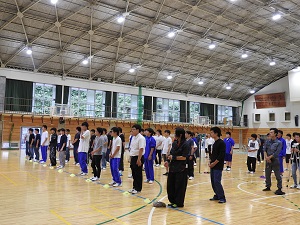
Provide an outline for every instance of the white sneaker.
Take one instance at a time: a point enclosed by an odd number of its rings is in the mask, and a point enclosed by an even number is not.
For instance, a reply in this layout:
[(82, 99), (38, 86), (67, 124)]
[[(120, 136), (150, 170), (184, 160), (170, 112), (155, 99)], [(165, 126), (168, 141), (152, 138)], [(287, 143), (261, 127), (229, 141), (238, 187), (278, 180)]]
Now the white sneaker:
[(40, 164), (44, 164), (45, 162), (44, 161), (40, 161)]
[(194, 177), (189, 177), (189, 180), (194, 180)]
[(250, 171), (250, 174), (254, 174), (254, 172), (252, 171)]
[(110, 186), (115, 185), (113, 184), (117, 184), (113, 181), (109, 183)]
[(32, 161), (36, 162), (39, 161), (35, 159)]
[(298, 184), (297, 187), (297, 189), (300, 189), (300, 184)]
[(290, 186), (290, 188), (298, 188), (298, 186), (297, 185), (294, 185)]
[(265, 169), (262, 171), (265, 172)]
[(70, 161), (66, 160), (65, 159), (65, 163), (68, 163)]
[(197, 163), (194, 163), (194, 166), (197, 166)]
[(161, 165), (157, 164), (154, 166), (158, 167)]
[(95, 178), (97, 177), (90, 177), (90, 181), (91, 180)]
[(57, 169), (60, 169), (64, 167), (60, 165), (61, 166), (57, 166)]
[(102, 170), (106, 170), (106, 168), (102, 168)]
[(128, 178), (132, 178), (133, 177), (131, 173), (129, 176), (128, 174)]
[(231, 168), (227, 168), (227, 171), (231, 171)]
[(115, 187), (122, 187), (122, 183), (116, 183), (111, 186)]
[(90, 180), (92, 181), (96, 181), (100, 179), (98, 177), (94, 177)]
[(131, 189), (127, 191), (130, 193), (133, 193), (131, 192), (135, 189)]
[(84, 176), (86, 176), (88, 174), (83, 172), (79, 175)]
[(155, 182), (151, 180), (147, 183), (152, 184)]
[(81, 164), (77, 163), (74, 165), (78, 166)]
[(144, 183), (149, 183), (149, 180), (145, 180)]
[(134, 188), (131, 193), (132, 194), (136, 194), (141, 192), (135, 190)]

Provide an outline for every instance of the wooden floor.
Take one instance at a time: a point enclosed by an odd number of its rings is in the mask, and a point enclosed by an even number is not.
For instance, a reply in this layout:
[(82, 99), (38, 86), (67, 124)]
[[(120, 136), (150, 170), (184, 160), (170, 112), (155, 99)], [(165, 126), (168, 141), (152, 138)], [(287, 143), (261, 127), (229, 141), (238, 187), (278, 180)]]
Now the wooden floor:
[[(132, 179), (127, 178), (128, 172), (128, 162), (123, 178), (123, 187), (119, 188), (106, 187), (111, 180), (109, 168), (102, 172), (100, 182), (96, 183), (86, 182), (86, 178), (78, 177), (71, 177), (70, 174), (79, 172), (79, 168), (71, 163), (67, 165), (62, 173), (48, 167), (25, 160), (24, 150), (19, 151), (0, 151), (0, 193), (1, 211), (0, 224), (28, 224), (32, 225), (43, 224), (78, 224), (82, 225), (93, 224), (127, 224), (136, 225), (151, 224), (155, 225), (166, 224), (250, 224), (283, 224), (299, 224), (300, 212), (300, 190), (287, 189), (287, 172), (284, 178), (284, 185), (285, 197), (277, 196), (272, 192), (262, 192), (265, 180), (259, 177), (263, 175), (263, 165), (259, 165), (255, 175), (246, 174), (245, 153), (234, 153), (232, 172), (223, 172), (223, 182), (227, 200), (227, 204), (220, 204), (207, 200), (213, 196), (210, 184), (209, 175), (202, 172), (207, 171), (206, 164), (206, 159), (202, 159), (201, 166), (201, 173), (199, 174), (199, 164), (195, 169), (195, 180), (189, 182), (186, 196), (185, 207), (181, 209), (153, 208), (150, 200), (164, 200), (167, 204), (166, 189), (166, 177), (162, 175), (164, 168), (155, 168), (155, 174), (156, 182), (152, 185), (144, 184), (142, 193), (136, 197), (126, 193), (132, 186)], [(273, 182), (272, 190), (276, 191), (276, 182)]]

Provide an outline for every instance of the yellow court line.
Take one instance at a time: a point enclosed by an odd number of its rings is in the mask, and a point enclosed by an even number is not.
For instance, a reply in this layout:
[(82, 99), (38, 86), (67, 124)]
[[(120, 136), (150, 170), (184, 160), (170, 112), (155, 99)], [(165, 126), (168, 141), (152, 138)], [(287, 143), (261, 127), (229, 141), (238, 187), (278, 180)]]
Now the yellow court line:
[(126, 225), (128, 224), (119, 219), (113, 216), (112, 215), (105, 212), (93, 206), (89, 206), (92, 208), (96, 211), (99, 212), (104, 215), (120, 223), (124, 225)]
[(1, 173), (0, 175), (2, 176), (10, 182), (15, 186), (17, 186), (17, 183), (16, 183), (8, 177), (5, 175)]
[(69, 225), (71, 225), (71, 223), (70, 223), (64, 219), (65, 218), (61, 216), (53, 210), (50, 210), (50, 212), (60, 220), (66, 224)]

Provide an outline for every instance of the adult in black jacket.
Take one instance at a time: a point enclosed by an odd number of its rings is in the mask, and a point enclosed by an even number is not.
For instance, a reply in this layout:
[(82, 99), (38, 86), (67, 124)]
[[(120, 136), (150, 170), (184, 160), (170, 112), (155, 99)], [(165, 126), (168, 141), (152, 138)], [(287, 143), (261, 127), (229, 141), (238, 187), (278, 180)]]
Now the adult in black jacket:
[(182, 128), (176, 128), (175, 133), (175, 139), (172, 145), (168, 161), (164, 163), (169, 163), (169, 171), (167, 183), (167, 188), (168, 198), (170, 203), (169, 206), (173, 208), (182, 207), (184, 206), (184, 202), (187, 184), (188, 179), (187, 176), (188, 171), (187, 170), (186, 162), (188, 155), (189, 151), (189, 147), (187, 142), (185, 138), (185, 130)]
[(221, 203), (225, 203), (227, 201), (226, 200), (223, 187), (221, 183), (223, 167), (224, 163), (226, 149), (226, 145), (223, 140), (220, 139), (221, 133), (221, 131), (219, 127), (212, 127), (210, 130), (211, 137), (214, 138), (215, 141), (212, 148), (212, 152), (210, 156), (210, 163), (209, 163), (211, 179), (211, 183), (213, 190), (215, 194), (213, 198), (209, 199), (212, 200), (210, 201), (217, 200)]

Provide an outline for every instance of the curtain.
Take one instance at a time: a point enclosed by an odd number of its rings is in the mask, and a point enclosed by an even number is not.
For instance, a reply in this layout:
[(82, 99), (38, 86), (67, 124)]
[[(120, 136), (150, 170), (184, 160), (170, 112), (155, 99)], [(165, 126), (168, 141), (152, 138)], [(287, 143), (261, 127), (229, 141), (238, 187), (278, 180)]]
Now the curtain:
[(200, 115), (203, 116), (208, 116), (211, 121), (211, 124), (215, 124), (214, 117), (214, 106), (213, 104), (201, 103), (200, 110)]
[(27, 112), (31, 112), (32, 110), (33, 85), (33, 83), (28, 81), (23, 81), (10, 79), (6, 79), (5, 100), (5, 110), (14, 111)]
[[(62, 94), (62, 85), (56, 85), (56, 92), (55, 103), (60, 104), (62, 104), (61, 100)], [(63, 100), (63, 104), (68, 104), (69, 96), (69, 86), (64, 86), (64, 93)]]
[(186, 109), (186, 101), (180, 100), (180, 122), (186, 122), (186, 118), (187, 114)]
[(112, 108), (112, 118), (117, 118), (117, 95), (118, 93), (117, 92), (113, 92)]
[(111, 117), (111, 116), (112, 110), (111, 112), (112, 100), (111, 102), (112, 92), (110, 91), (106, 91), (105, 94), (105, 117)]
[(152, 114), (152, 97), (150, 96), (144, 96), (144, 108), (143, 119), (146, 120), (151, 120)]

